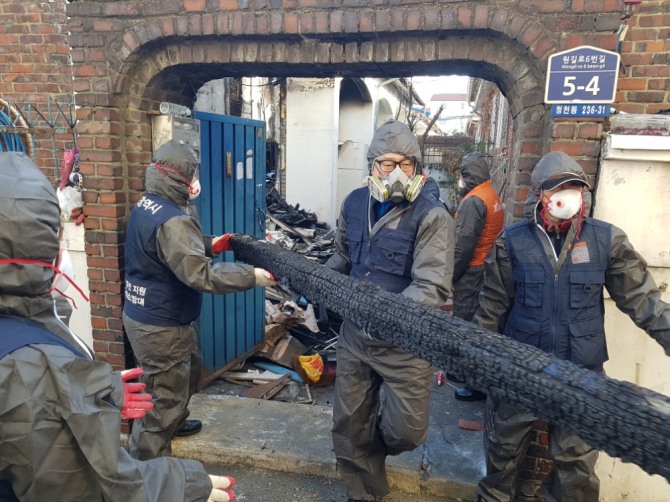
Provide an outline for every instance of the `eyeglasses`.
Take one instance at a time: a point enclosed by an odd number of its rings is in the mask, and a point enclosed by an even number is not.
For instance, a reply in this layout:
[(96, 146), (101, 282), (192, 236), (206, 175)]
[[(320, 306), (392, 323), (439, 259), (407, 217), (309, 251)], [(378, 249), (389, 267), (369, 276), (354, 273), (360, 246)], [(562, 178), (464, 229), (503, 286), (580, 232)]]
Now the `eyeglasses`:
[(407, 175), (413, 174), (416, 164), (416, 162), (412, 159), (407, 158), (402, 160), (398, 162), (390, 160), (375, 161), (380, 171), (385, 174), (391, 173), (396, 167), (400, 167), (401, 170)]

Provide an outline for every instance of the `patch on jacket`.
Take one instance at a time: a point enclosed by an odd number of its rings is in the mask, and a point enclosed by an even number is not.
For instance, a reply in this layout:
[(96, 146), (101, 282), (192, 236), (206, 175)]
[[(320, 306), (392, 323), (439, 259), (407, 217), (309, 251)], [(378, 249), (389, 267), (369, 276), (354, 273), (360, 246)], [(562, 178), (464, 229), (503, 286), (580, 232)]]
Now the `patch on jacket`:
[(589, 263), (591, 260), (589, 252), (587, 242), (581, 241), (575, 244), (572, 250), (571, 257), (572, 255), (572, 263), (574, 264)]

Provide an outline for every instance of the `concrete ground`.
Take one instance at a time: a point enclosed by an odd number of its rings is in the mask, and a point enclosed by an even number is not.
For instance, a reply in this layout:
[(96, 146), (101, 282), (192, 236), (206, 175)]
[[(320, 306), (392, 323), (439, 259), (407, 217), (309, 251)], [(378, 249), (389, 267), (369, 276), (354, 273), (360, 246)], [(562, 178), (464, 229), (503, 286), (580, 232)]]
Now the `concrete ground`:
[[(332, 478), (337, 477), (330, 433), (332, 422), (332, 408), (329, 404), (333, 388), (312, 389), (312, 401), (319, 404), (301, 404), (305, 397), (298, 394), (305, 388), (295, 383), (289, 402), (238, 397), (227, 387), (216, 383), (193, 397), (190, 405), (191, 417), (203, 420), (203, 430), (197, 435), (173, 440), (173, 451), (176, 456), (197, 459), (208, 465), (238, 465), (259, 469)], [(387, 459), (387, 471), (393, 492), (440, 497), (446, 501), (473, 500), (476, 483), (484, 473), (484, 460), (481, 431), (468, 430), (459, 426), (459, 420), (468, 420), (470, 426), (483, 423), (484, 402), (462, 402), (454, 399), (454, 389), (460, 385), (448, 381), (442, 386), (434, 385), (431, 400), (431, 421), (428, 439), (424, 447)]]

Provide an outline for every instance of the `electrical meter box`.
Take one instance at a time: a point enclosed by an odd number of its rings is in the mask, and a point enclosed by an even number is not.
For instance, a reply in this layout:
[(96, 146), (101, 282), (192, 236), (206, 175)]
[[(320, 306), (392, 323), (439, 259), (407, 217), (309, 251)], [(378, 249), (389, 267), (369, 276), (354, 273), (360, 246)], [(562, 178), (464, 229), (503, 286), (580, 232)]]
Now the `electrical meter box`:
[(172, 139), (176, 140), (183, 144), (188, 144), (194, 149), (199, 159), (200, 157), (200, 121), (193, 118), (175, 115), (157, 115), (152, 117), (152, 147), (154, 152), (163, 144)]

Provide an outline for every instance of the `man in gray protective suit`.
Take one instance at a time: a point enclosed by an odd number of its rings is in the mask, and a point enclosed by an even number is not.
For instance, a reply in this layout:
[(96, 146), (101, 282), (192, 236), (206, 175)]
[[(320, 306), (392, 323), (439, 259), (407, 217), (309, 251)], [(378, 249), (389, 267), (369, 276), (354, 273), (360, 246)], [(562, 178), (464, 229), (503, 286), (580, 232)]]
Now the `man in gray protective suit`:
[(159, 147), (146, 171), (146, 192), (131, 213), (125, 240), (125, 300), (123, 310), (123, 323), (137, 361), (145, 374), (140, 378), (154, 398), (154, 407), (144, 418), (133, 423), (130, 452), (135, 458), (148, 459), (171, 454), (171, 439), (175, 434), (186, 435), (198, 432), (202, 426), (199, 420), (187, 420), (189, 400), (196, 390), (202, 370), (197, 334), (193, 325), (200, 313), (203, 292), (221, 294), (276, 284), (269, 272), (246, 264), (226, 262), (213, 262), (211, 256), (231, 249), (228, 243), (230, 233), (214, 238), (204, 236), (199, 222), (189, 209), (192, 200), (199, 195), (198, 160), (192, 148), (172, 140)]
[[(551, 152), (542, 157), (532, 172), (530, 192), (526, 207), (529, 211), (528, 220), (508, 226), (497, 240), (486, 260), (484, 285), (480, 297), (480, 307), (472, 322), (599, 373), (608, 357), (604, 327), (604, 287), (620, 310), (628, 314), (635, 324), (659, 342), (670, 353), (670, 306), (664, 303), (644, 260), (634, 249), (622, 230), (608, 223), (587, 217), (588, 184), (581, 166), (569, 156), (561, 152)], [(487, 472), (477, 487), (477, 501), (506, 502), (515, 500), (519, 469), (527, 451), (535, 417), (527, 411), (488, 396), (484, 438)], [(576, 434), (555, 424), (549, 424), (549, 453), (555, 464), (553, 484), (548, 486), (547, 499), (560, 502), (597, 502), (599, 498), (599, 481), (594, 471), (599, 452), (582, 441)]]
[(55, 190), (31, 160), (23, 153), (0, 153), (0, 500), (38, 502), (50, 499), (66, 502), (99, 501), (138, 502), (171, 502), (221, 500), (231, 500), (235, 495), (222, 489), (232, 485), (232, 478), (209, 476), (199, 462), (166, 457), (149, 461), (134, 460), (120, 445), (121, 408), (125, 418), (140, 417), (148, 407), (140, 384), (128, 384), (123, 374), (114, 373), (107, 363), (94, 361), (85, 345), (56, 318), (51, 290), (54, 277), (53, 264), (58, 254), (59, 207)]
[[(343, 202), (335, 239), (336, 252), (325, 265), (330, 268), (439, 309), (450, 294), (455, 236), (453, 220), (439, 200), (422, 189), (425, 177), (421, 172), (421, 152), (415, 136), (403, 123), (391, 120), (378, 127), (367, 153), (371, 169), (367, 187), (353, 190)], [(334, 423), (332, 433), (338, 471), (347, 488), (350, 500), (371, 501), (380, 500), (390, 492), (385, 469), (385, 457), (414, 449), (426, 440), (429, 420), (429, 402), (432, 372), (430, 364), (411, 355), (399, 347), (375, 338), (353, 322), (345, 319), (340, 331), (337, 347), (337, 376), (333, 415)]]

